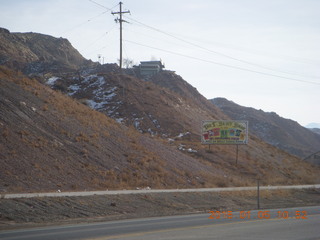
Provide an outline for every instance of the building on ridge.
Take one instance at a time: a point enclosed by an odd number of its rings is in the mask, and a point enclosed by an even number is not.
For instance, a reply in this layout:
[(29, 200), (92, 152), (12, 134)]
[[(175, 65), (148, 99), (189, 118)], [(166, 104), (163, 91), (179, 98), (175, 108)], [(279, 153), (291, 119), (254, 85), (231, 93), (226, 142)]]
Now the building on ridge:
[(164, 67), (165, 69), (164, 63), (163, 65), (161, 60), (159, 61), (141, 61), (139, 65), (139, 70), (141, 77), (145, 77), (152, 76), (158, 73), (163, 70)]

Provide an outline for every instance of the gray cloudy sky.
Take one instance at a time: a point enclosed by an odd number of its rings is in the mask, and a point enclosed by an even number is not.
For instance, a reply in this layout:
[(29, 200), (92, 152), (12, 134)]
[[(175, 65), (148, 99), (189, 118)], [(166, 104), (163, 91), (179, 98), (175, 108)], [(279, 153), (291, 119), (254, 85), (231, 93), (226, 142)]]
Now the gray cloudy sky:
[[(207, 98), (224, 97), (241, 105), (278, 113), (280, 116), (297, 121), (303, 125), (313, 122), (320, 122), (320, 14), (320, 0), (167, 0), (123, 0), (123, 10), (130, 10), (131, 14), (125, 14), (125, 19), (123, 35), (124, 39), (124, 57), (132, 59), (136, 62), (154, 59), (162, 59), (167, 69), (174, 70)], [(83, 56), (97, 62), (99, 53), (106, 63), (118, 62), (119, 54), (119, 27), (110, 11), (118, 11), (119, 1), (100, 0), (1, 0), (1, 26), (13, 32), (37, 32), (68, 39)]]

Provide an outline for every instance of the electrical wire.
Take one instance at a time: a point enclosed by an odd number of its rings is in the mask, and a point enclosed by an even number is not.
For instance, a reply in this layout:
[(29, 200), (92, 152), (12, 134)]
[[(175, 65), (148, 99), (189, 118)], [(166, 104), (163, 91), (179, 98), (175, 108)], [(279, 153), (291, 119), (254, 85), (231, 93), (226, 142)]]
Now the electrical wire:
[(104, 14), (108, 12), (109, 11), (105, 11), (101, 13), (100, 14), (93, 17), (84, 22), (83, 22), (80, 24), (75, 26), (68, 30), (64, 31), (61, 35), (63, 35), (67, 33), (69, 33), (78, 28), (90, 22), (94, 19), (99, 17)]
[(119, 5), (120, 4), (118, 4), (111, 8), (106, 7), (92, 0), (87, 0), (105, 9), (107, 9), (107, 10), (93, 17), (92, 17), (84, 22), (80, 23), (80, 24), (75, 26), (68, 30), (64, 31), (61, 35), (66, 34), (64, 33), (68, 33), (84, 25), (101, 16), (105, 14), (106, 13), (111, 12), (113, 9), (114, 8)]
[(221, 63), (210, 60), (208, 60), (183, 54), (167, 50), (155, 47), (153, 47), (143, 44), (128, 40), (124, 40), (124, 41), (137, 45), (153, 49), (165, 52), (179, 56), (180, 56), (196, 60), (213, 64), (218, 65), (225, 67), (239, 70), (243, 71), (250, 72), (267, 76), (269, 76), (291, 80), (299, 82), (307, 83), (316, 85), (320, 85), (320, 83), (316, 82), (303, 80), (301, 79), (291, 78), (287, 77), (259, 71), (249, 69), (235, 66)]
[(112, 8), (109, 8), (101, 4), (96, 2), (96, 1), (91, 0), (87, 0), (89, 1), (105, 9), (106, 9), (111, 12), (113, 8), (115, 7), (119, 5), (118, 4), (116, 5)]
[(302, 58), (300, 57), (286, 55), (280, 54), (272, 54), (268, 52), (266, 52), (260, 49), (259, 50), (255, 49), (251, 49), (247, 47), (239, 46), (218, 42), (213, 42), (212, 40), (208, 41), (203, 41), (205, 40), (198, 38), (193, 37), (195, 36), (189, 36), (178, 34), (174, 34), (182, 38), (186, 38), (191, 39), (202, 44), (212, 44), (219, 45), (220, 47), (234, 50), (243, 52), (249, 54), (257, 55), (259, 56), (270, 57), (279, 59), (280, 58), (287, 61), (299, 62), (300, 63), (316, 65), (318, 66), (320, 64), (320, 60)]
[[(131, 17), (125, 16), (124, 17), (142, 26), (155, 31), (163, 34), (183, 42), (207, 52), (222, 56), (226, 58), (246, 64), (264, 69), (276, 72), (305, 77), (305, 75), (298, 74), (285, 71), (278, 70), (258, 64), (230, 56), (226, 54), (215, 51), (204, 47), (176, 36), (172, 34), (156, 28), (141, 22)], [(206, 62), (226, 67), (240, 70), (269, 76), (281, 78), (294, 81), (307, 83), (311, 84), (320, 85), (318, 82), (310, 81), (289, 77), (282, 76), (270, 73), (263, 72), (241, 67), (221, 63), (209, 60), (198, 58), (175, 52), (154, 47), (149, 46), (131, 41), (125, 40), (126, 41), (138, 45), (154, 49), (185, 57), (200, 61)], [(101, 7), (102, 7), (111, 11), (111, 9), (104, 6), (92, 0), (88, 0), (94, 3)]]
[[(276, 72), (293, 75), (303, 77), (305, 77), (305, 75), (280, 70), (268, 67), (237, 58), (228, 55), (223, 53), (217, 52), (194, 43), (181, 38), (169, 33), (140, 22), (130, 17), (125, 16), (125, 18), (129, 18), (128, 19), (137, 23), (147, 28), (163, 34), (188, 44), (192, 46), (196, 47), (207, 52), (222, 56), (229, 59), (257, 67), (267, 70), (271, 71)], [(319, 79), (319, 77), (311, 76), (308, 77), (313, 78)]]
[(86, 46), (85, 48), (88, 48), (95, 44), (96, 42), (105, 37), (114, 30), (117, 25), (115, 23), (114, 26), (108, 30), (108, 31), (104, 33), (99, 37), (95, 40)]
[[(316, 76), (312, 76), (303, 74), (304, 75), (297, 73), (295, 73), (284, 71), (275, 70), (273, 69), (275, 71), (287, 74), (294, 75), (302, 77), (306, 77), (311, 78), (318, 79), (320, 78)], [(157, 38), (157, 37), (153, 35), (151, 36), (145, 33), (146, 32), (140, 33), (142, 32), (136, 32), (128, 28), (127, 31), (134, 33), (140, 36), (145, 36), (155, 40), (159, 40), (159, 38)], [(179, 44), (176, 42), (169, 41), (165, 40), (161, 40), (162, 42), (166, 41), (166, 42), (171, 44), (172, 45), (174, 44), (179, 46), (180, 48), (181, 46), (181, 44)], [(268, 70), (271, 70), (271, 68), (268, 68)], [(205, 52), (207, 52), (206, 50)]]

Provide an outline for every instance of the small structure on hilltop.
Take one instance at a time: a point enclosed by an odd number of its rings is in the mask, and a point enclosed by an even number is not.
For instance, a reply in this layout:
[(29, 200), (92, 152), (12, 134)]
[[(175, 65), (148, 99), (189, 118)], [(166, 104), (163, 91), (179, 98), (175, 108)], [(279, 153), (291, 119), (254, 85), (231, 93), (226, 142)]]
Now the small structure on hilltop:
[(159, 61), (141, 61), (138, 67), (139, 67), (139, 72), (141, 77), (145, 77), (152, 76), (158, 73), (163, 70), (164, 67), (165, 69), (164, 63), (163, 65), (161, 60)]

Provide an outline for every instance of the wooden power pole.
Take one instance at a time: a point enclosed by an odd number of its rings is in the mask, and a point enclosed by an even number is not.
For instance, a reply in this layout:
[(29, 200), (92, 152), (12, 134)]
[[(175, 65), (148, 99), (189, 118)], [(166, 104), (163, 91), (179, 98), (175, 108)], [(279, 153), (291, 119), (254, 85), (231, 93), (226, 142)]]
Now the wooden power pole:
[(120, 66), (120, 71), (122, 68), (122, 22), (126, 22), (126, 21), (122, 19), (122, 14), (129, 13), (131, 12), (129, 11), (122, 11), (122, 4), (124, 3), (120, 2), (119, 1), (120, 11), (118, 12), (112, 12), (113, 16), (115, 14), (119, 14), (120, 17), (116, 19), (115, 20), (115, 21), (120, 23), (120, 64), (119, 62)]

